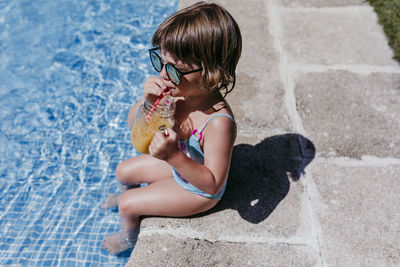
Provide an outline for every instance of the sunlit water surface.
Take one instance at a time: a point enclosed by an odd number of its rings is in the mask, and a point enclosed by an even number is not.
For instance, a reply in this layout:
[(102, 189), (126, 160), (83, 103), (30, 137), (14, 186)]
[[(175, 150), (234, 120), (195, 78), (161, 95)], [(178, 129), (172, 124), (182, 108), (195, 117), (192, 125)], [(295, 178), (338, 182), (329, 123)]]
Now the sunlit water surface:
[(120, 266), (128, 262), (129, 252), (117, 257), (109, 255), (101, 246), (102, 239), (108, 233), (121, 230), (118, 212), (100, 209), (101, 201), (109, 194), (120, 190), (114, 172), (119, 161), (136, 155), (129, 141), (129, 130), (126, 124), (126, 118), (130, 105), (140, 97), (145, 78), (154, 75), (148, 59), (151, 38), (158, 24), (177, 9), (177, 0), (87, 1), (76, 0), (60, 1), (51, 0), (25, 1), (0, 1), (0, 266)]

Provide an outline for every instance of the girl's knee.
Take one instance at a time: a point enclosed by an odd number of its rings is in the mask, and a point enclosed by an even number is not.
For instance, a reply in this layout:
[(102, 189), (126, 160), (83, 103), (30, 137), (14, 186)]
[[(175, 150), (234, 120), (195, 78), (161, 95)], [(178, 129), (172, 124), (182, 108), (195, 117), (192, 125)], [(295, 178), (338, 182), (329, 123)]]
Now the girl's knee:
[(116, 177), (121, 184), (126, 185), (130, 185), (130, 183), (132, 179), (132, 168), (135, 167), (131, 165), (133, 164), (128, 164), (127, 162), (123, 161), (118, 164), (116, 168)]
[(125, 166), (124, 168), (123, 162), (121, 162), (117, 165), (116, 170), (115, 174), (116, 176), (116, 177), (121, 184), (125, 184), (124, 181), (125, 181), (124, 177), (125, 179), (125, 170), (124, 172)]
[(118, 204), (119, 213), (122, 215), (120, 216), (129, 217), (137, 215), (138, 215), (136, 210), (134, 208), (138, 206), (134, 203), (134, 200), (131, 194), (127, 192), (124, 192), (120, 197)]

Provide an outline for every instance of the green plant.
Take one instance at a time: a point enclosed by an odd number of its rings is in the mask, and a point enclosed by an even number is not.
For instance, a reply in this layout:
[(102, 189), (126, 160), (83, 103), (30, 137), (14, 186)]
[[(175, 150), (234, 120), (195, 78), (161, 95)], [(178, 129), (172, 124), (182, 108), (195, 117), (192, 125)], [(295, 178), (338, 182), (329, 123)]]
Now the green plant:
[(400, 62), (400, 0), (367, 0), (374, 8), (377, 14), (379, 19), (379, 23), (383, 26), (384, 31), (388, 39), (390, 45), (393, 49), (395, 54), (394, 58)]

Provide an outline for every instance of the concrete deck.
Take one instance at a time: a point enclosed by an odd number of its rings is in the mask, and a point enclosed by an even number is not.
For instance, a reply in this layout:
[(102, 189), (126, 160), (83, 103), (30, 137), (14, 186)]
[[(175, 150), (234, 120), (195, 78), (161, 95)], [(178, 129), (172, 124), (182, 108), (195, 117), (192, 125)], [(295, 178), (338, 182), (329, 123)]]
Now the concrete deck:
[[(382, 29), (372, 8), (362, 0), (224, 0), (218, 2), (228, 9), (240, 25), (243, 37), (243, 53), (238, 69), (238, 85), (228, 98), (234, 110), (239, 129), (227, 191), (222, 201), (210, 212), (191, 218), (147, 218), (143, 220), (139, 240), (126, 266), (400, 266), (400, 186), (398, 180), (400, 169), (400, 66), (393, 59)], [(186, 6), (197, 1), (182, 0), (180, 6)]]

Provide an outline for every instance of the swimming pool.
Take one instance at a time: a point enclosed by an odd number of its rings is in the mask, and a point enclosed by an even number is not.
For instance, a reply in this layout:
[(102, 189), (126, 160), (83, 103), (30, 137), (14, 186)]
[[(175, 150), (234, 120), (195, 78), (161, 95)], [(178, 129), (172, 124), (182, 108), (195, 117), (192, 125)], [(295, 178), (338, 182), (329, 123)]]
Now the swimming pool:
[(119, 266), (128, 262), (129, 252), (118, 257), (109, 255), (100, 245), (105, 234), (120, 230), (120, 221), (118, 212), (101, 209), (102, 200), (109, 194), (120, 190), (114, 174), (116, 165), (122, 160), (136, 155), (130, 143), (126, 119), (130, 105), (140, 97), (142, 84), (147, 76), (154, 75), (148, 59), (147, 50), (150, 46), (151, 36), (160, 22), (177, 9), (177, 0), (91, 1), (72, 0), (64, 1), (45, 0), (35, 1), (0, 1), (0, 261), (0, 266)]

